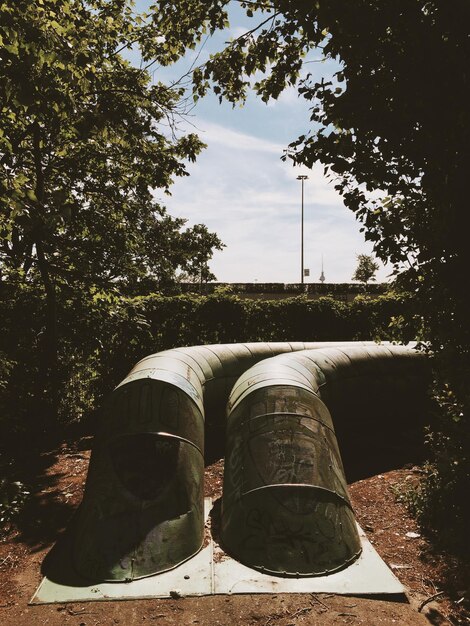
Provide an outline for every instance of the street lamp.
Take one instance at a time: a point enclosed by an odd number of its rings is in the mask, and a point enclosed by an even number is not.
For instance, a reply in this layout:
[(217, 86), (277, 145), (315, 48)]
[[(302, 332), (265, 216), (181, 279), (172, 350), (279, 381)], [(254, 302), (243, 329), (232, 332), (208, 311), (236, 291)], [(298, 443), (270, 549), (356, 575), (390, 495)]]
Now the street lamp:
[(304, 181), (308, 179), (308, 175), (299, 175), (296, 180), (301, 180), (301, 284), (304, 284)]

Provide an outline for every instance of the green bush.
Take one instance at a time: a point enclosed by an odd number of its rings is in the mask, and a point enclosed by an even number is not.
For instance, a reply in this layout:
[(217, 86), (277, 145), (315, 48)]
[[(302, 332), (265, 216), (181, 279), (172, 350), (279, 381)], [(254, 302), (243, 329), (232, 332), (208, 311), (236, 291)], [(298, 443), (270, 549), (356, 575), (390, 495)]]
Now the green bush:
[(432, 429), (427, 429), (426, 442), (430, 461), (423, 467), (424, 473), (418, 487), (404, 491), (403, 497), (411, 512), (417, 519), (424, 530), (432, 537), (435, 546), (452, 552), (463, 559), (470, 559), (470, 545), (468, 541), (468, 530), (470, 526), (470, 501), (468, 495), (470, 491), (470, 435), (467, 423), (463, 418), (462, 406), (458, 404), (449, 387), (441, 384), (434, 393), (436, 404), (436, 414)]
[(3, 529), (19, 515), (30, 494), (25, 485), (19, 481), (10, 482), (5, 478), (0, 477), (0, 536)]

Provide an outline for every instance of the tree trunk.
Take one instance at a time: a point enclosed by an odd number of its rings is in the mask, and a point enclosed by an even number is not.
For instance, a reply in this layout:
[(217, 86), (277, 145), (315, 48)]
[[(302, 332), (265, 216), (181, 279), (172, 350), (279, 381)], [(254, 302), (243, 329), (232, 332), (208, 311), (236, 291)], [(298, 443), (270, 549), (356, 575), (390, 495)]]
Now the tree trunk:
[(45, 256), (42, 242), (36, 242), (38, 268), (40, 272), (45, 291), (46, 300), (45, 329), (44, 341), (42, 347), (40, 364), (44, 377), (44, 383), (43, 387), (46, 398), (45, 407), (49, 415), (46, 423), (57, 421), (58, 415), (59, 393), (58, 343), (57, 304), (57, 297), (55, 285), (51, 277), (49, 265)]
[(44, 428), (57, 421), (58, 415), (59, 387), (58, 372), (58, 336), (57, 313), (57, 300), (56, 287), (51, 273), (51, 269), (44, 248), (44, 235), (45, 189), (44, 173), (42, 161), (41, 140), (41, 129), (37, 121), (33, 128), (33, 136), (34, 158), (36, 178), (35, 191), (37, 202), (37, 227), (35, 235), (35, 241), (38, 266), (45, 292), (46, 300), (45, 331), (40, 360), (40, 377), (43, 381), (42, 388), (45, 412), (44, 419)]

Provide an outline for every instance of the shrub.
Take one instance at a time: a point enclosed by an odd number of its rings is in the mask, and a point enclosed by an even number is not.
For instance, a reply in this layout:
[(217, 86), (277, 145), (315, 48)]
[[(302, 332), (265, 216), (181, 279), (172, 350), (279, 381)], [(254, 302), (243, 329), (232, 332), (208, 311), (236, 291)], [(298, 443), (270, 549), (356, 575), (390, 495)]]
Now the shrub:
[(470, 559), (470, 546), (468, 542), (468, 530), (470, 526), (470, 502), (468, 496), (470, 492), (470, 439), (468, 426), (463, 417), (462, 409), (449, 387), (440, 385), (435, 387), (434, 398), (436, 402), (436, 414), (432, 429), (428, 429), (426, 440), (430, 461), (424, 465), (424, 474), (417, 489), (407, 490), (404, 494), (405, 502), (422, 527), (432, 538), (436, 546), (450, 551), (463, 558)]

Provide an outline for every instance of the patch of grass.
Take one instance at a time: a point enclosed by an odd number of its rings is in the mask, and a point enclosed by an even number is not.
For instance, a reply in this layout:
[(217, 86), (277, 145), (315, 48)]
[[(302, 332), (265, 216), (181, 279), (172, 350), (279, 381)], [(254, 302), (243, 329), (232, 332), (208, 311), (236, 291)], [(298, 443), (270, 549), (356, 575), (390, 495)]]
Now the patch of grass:
[(0, 478), (0, 534), (19, 516), (30, 494), (30, 493), (26, 486), (21, 481), (11, 481), (5, 478)]
[(444, 430), (434, 431), (428, 430), (426, 441), (432, 460), (424, 464), (421, 475), (417, 482), (403, 483), (394, 489), (395, 497), (400, 501), (404, 502), (410, 512), (417, 520), (436, 548), (452, 553), (464, 561), (470, 560), (470, 544), (468, 540), (468, 530), (470, 526), (470, 469), (468, 459), (468, 436), (465, 432), (466, 425), (459, 421), (448, 421)]

